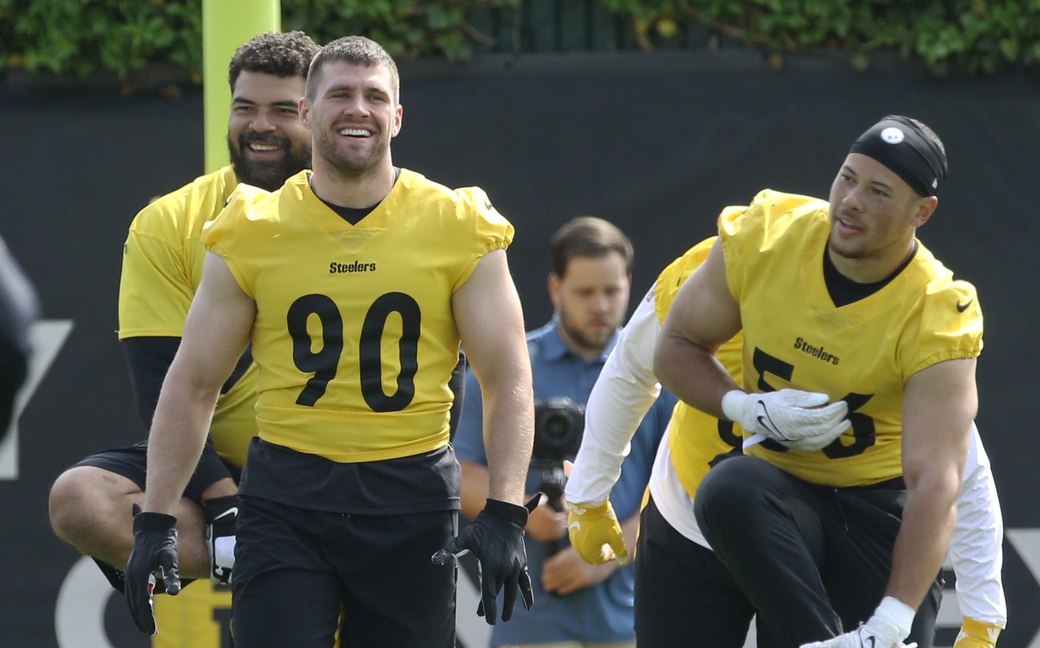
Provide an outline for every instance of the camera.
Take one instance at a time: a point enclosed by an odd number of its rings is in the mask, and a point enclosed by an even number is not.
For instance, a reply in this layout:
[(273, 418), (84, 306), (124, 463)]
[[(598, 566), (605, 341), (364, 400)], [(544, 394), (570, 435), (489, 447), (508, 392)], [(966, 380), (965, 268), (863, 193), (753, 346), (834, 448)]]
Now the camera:
[[(563, 494), (566, 481), (563, 466), (564, 459), (575, 456), (581, 444), (584, 427), (584, 406), (566, 397), (556, 397), (535, 404), (534, 444), (532, 455), (531, 469), (540, 471), (539, 490), (547, 496), (549, 505), (556, 511), (563, 511)], [(549, 541), (547, 545), (547, 555), (553, 555), (562, 548), (561, 541)]]
[(579, 449), (584, 427), (584, 407), (567, 397), (556, 397), (535, 404), (533, 459), (537, 461), (559, 462), (561, 466), (564, 459), (575, 455)]

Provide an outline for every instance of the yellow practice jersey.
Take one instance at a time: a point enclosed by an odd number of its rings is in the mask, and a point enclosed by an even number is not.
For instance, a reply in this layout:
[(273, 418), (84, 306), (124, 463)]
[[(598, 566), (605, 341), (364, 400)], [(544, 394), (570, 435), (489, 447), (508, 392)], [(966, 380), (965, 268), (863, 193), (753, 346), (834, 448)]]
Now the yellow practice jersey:
[(840, 487), (874, 484), (901, 475), (902, 408), (905, 384), (914, 373), (941, 361), (978, 357), (982, 348), (983, 318), (973, 285), (958, 280), (919, 242), (911, 262), (873, 295), (836, 308), (823, 278), (823, 260), (830, 229), (828, 202), (816, 199), (766, 190), (758, 194), (739, 218), (720, 217), (719, 226), (729, 288), (739, 303), (743, 330), (743, 385), (750, 393), (792, 388), (829, 394), (832, 401), (846, 400), (853, 428), (820, 452), (789, 451), (769, 442), (753, 446), (746, 453), (761, 457), (806, 481)]
[(447, 382), (458, 358), (460, 340), (451, 305), (452, 294), (465, 283), (484, 254), (510, 245), (514, 230), (479, 188), (448, 189), (404, 168), (392, 190), (376, 208), (354, 226), (339, 216), (310, 190), (308, 171), (291, 178), (274, 194), (244, 185), (232, 196), (226, 209), (202, 234), (207, 248), (223, 257), (243, 291), (257, 302), (257, 314), (252, 333), (253, 356), (260, 368), (256, 412), (261, 440), (342, 463), (377, 461), (414, 455), (440, 448), (449, 442), (448, 414), (453, 398)]
[[(131, 224), (125, 244), (118, 304), (119, 324), (118, 339), (140, 337), (181, 337), (188, 310), (201, 279), (205, 248), (199, 240), (204, 224), (218, 215), (238, 183), (232, 167), (228, 166), (198, 178), (191, 183), (158, 199), (140, 211)], [(254, 411), (257, 368), (254, 364), (219, 398), (210, 429), (215, 449), (222, 458), (238, 466), (244, 465), (249, 441), (257, 432)]]

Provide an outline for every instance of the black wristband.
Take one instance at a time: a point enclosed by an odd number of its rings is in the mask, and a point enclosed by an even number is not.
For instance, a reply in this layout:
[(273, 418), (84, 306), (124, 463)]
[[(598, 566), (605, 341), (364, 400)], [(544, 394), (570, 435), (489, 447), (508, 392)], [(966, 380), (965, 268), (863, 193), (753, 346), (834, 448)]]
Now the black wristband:
[(142, 532), (148, 533), (157, 532), (166, 532), (175, 527), (177, 519), (175, 516), (156, 512), (139, 512), (134, 517), (133, 529), (135, 534)]
[(206, 519), (207, 523), (213, 522), (214, 518), (225, 512), (229, 509), (238, 505), (238, 495), (229, 495), (207, 499), (204, 503), (204, 508), (206, 512)]
[(510, 523), (522, 528), (526, 525), (529, 515), (528, 511), (525, 507), (494, 499), (488, 498), (485, 506), (482, 512), (496, 518)]

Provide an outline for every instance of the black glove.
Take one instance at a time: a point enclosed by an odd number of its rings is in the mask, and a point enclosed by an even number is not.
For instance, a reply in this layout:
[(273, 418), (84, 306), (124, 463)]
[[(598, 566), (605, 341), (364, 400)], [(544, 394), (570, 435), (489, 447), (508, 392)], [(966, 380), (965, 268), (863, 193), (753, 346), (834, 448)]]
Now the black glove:
[(238, 501), (237, 494), (209, 499), (205, 502), (207, 547), (210, 561), (210, 579), (215, 583), (229, 585), (232, 581), (232, 571), (235, 559), (234, 554), (236, 527), (238, 515)]
[(140, 631), (154, 635), (157, 631), (152, 606), (153, 591), (156, 587), (157, 580), (161, 580), (166, 592), (171, 595), (179, 593), (181, 586), (178, 571), (176, 516), (152, 512), (142, 512), (140, 506), (134, 504), (132, 509), (134, 516), (134, 545), (125, 569), (125, 597), (135, 623)]
[(530, 610), (533, 600), (531, 580), (527, 570), (527, 559), (524, 541), (524, 529), (529, 514), (536, 508), (541, 496), (540, 492), (523, 507), (490, 498), (475, 520), (444, 548), (432, 555), (432, 563), (442, 566), (469, 552), (473, 553), (478, 562), (478, 575), (481, 582), (482, 596), (477, 612), (491, 625), (496, 624), (498, 592), (504, 588), (502, 620), (507, 621), (511, 618), (518, 590), (526, 609)]

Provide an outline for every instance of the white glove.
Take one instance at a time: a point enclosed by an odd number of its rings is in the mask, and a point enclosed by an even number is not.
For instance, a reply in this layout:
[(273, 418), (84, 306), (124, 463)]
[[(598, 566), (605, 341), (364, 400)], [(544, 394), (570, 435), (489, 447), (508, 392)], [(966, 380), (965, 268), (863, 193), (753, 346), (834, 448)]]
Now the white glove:
[(210, 498), (204, 505), (206, 512), (206, 527), (205, 531), (210, 561), (210, 579), (213, 583), (229, 585), (232, 583), (232, 573), (235, 560), (234, 550), (236, 542), (236, 526), (239, 509), (237, 495)]
[(852, 631), (825, 641), (803, 644), (800, 648), (916, 648), (916, 642), (905, 646), (902, 641), (909, 635), (915, 612), (912, 608), (892, 597), (885, 597), (875, 611), (874, 615), (864, 624)]
[(739, 424), (753, 436), (743, 443), (744, 449), (768, 438), (776, 441), (789, 448), (802, 451), (815, 451), (824, 448), (851, 427), (851, 422), (845, 418), (848, 412), (848, 405), (843, 400), (828, 404), (829, 398), (827, 394), (790, 389), (783, 389), (773, 392), (749, 394), (740, 390), (733, 390), (722, 396), (721, 407), (726, 417)]

